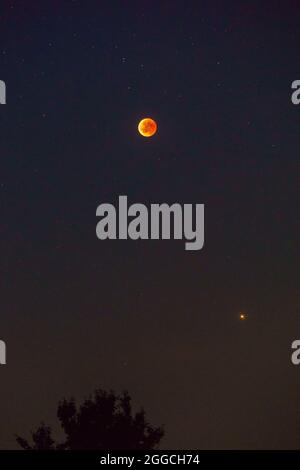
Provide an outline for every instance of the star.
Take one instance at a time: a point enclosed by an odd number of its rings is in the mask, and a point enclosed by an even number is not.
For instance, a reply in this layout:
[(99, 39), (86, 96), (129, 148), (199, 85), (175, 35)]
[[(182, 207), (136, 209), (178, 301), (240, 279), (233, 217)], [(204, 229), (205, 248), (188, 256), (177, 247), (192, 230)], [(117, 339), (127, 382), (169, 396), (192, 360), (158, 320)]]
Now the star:
[(247, 320), (247, 316), (246, 313), (242, 312), (240, 312), (239, 317), (240, 321), (243, 321)]

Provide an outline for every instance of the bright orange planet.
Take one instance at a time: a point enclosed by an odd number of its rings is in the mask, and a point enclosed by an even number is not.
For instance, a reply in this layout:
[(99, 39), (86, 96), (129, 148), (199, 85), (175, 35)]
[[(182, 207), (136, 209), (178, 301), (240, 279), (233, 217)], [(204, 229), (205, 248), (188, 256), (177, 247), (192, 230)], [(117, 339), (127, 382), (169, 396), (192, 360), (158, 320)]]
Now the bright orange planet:
[(151, 137), (156, 133), (157, 129), (157, 125), (155, 121), (151, 118), (145, 118), (141, 120), (138, 125), (138, 130), (141, 135), (145, 137)]

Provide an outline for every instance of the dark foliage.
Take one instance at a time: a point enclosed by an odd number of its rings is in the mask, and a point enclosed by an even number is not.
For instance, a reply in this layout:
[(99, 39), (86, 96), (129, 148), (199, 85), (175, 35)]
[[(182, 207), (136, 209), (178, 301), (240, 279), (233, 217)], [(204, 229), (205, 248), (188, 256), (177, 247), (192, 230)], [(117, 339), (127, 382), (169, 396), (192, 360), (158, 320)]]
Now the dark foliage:
[(74, 400), (63, 400), (58, 404), (57, 416), (66, 435), (65, 443), (57, 444), (52, 437), (51, 428), (42, 423), (36, 431), (31, 433), (33, 443), (29, 444), (27, 440), (19, 436), (15, 436), (18, 443), (24, 450), (75, 450), (79, 449), (110, 450), (122, 450), (127, 449), (138, 450), (153, 449), (157, 447), (164, 434), (163, 428), (150, 425), (147, 421), (144, 410), (133, 413), (131, 405), (131, 398), (127, 392), (117, 396), (114, 392), (106, 392), (102, 390), (96, 390), (93, 396), (85, 400), (78, 408)]

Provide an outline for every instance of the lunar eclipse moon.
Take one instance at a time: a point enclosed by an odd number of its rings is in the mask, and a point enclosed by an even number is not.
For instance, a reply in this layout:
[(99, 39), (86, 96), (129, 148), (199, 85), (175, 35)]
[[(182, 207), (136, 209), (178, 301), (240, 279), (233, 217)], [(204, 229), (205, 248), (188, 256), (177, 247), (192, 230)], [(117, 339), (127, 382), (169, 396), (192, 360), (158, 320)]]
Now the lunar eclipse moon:
[(138, 130), (141, 135), (145, 137), (152, 137), (157, 131), (157, 123), (151, 118), (145, 118), (141, 120), (138, 125)]

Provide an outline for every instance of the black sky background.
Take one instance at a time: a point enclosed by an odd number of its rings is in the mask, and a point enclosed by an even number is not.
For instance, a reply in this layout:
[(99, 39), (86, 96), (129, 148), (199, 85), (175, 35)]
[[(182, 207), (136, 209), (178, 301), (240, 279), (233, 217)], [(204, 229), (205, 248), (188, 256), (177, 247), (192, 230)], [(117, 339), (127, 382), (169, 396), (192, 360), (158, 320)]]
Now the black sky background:
[[(0, 369), (0, 448), (16, 448), (13, 433), (26, 434), (42, 420), (54, 426), (57, 401), (65, 395), (81, 399), (98, 387), (120, 390), (128, 389), (136, 405), (144, 405), (151, 422), (166, 425), (166, 435), (161, 448), (300, 448), (300, 369), (290, 364), (291, 342), (300, 337), (299, 298), (299, 143), (300, 108), (291, 104), (291, 82), (300, 78), (300, 14), (297, 1), (138, 1), (1, 1), (0, 11), (0, 78), (7, 84), (7, 105), (0, 108), (0, 283), (1, 338), (7, 342), (8, 364)], [(205, 203), (205, 247), (199, 252), (184, 251), (184, 241), (100, 241), (95, 237), (96, 207), (103, 202), (116, 203), (120, 194), (127, 194), (130, 202)], [(137, 134), (137, 122), (148, 114), (158, 121), (158, 134), (147, 140)], [(237, 319), (241, 309), (249, 314), (246, 323)]]

